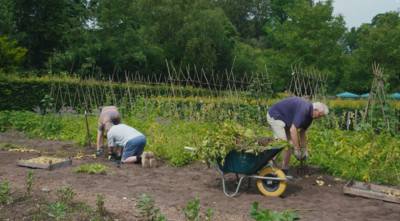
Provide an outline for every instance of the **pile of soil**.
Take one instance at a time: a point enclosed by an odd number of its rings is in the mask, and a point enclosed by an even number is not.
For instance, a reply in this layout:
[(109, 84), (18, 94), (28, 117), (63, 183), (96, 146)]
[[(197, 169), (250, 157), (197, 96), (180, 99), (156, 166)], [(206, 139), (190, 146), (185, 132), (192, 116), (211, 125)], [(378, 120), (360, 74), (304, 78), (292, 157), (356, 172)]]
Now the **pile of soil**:
[[(105, 206), (108, 211), (116, 215), (119, 220), (141, 220), (140, 215), (135, 207), (138, 200), (132, 197), (144, 194), (155, 195), (154, 199), (157, 207), (161, 209), (161, 213), (166, 214), (169, 220), (185, 220), (182, 210), (188, 201), (200, 197), (203, 216), (207, 207), (211, 207), (215, 213), (215, 220), (253, 220), (249, 215), (251, 207), (255, 201), (259, 202), (259, 208), (277, 211), (300, 209), (312, 209), (295, 212), (306, 220), (397, 220), (400, 213), (400, 205), (377, 200), (345, 195), (342, 190), (345, 183), (336, 181), (330, 176), (319, 174), (316, 169), (310, 167), (307, 176), (296, 174), (296, 170), (289, 168), (289, 174), (298, 177), (298, 181), (288, 182), (286, 192), (280, 197), (267, 197), (261, 194), (254, 179), (250, 184), (250, 189), (246, 191), (240, 191), (236, 197), (226, 197), (222, 190), (221, 175), (214, 169), (199, 163), (187, 167), (177, 168), (170, 167), (167, 161), (159, 159), (157, 169), (144, 168), (136, 164), (132, 165), (126, 164), (120, 165), (107, 160), (107, 155), (99, 158), (85, 157), (80, 160), (73, 160), (72, 166), (64, 167), (51, 171), (39, 169), (35, 169), (35, 185), (32, 190), (38, 193), (44, 188), (50, 189), (50, 194), (54, 194), (58, 190), (73, 186), (76, 194), (74, 201), (83, 201), (94, 208), (97, 194), (105, 196)], [(82, 148), (77, 147), (71, 142), (66, 142), (24, 137), (22, 133), (11, 132), (0, 135), (0, 143), (8, 143), (42, 151), (53, 155), (62, 150), (70, 156), (75, 156)], [(16, 152), (0, 151), (0, 182), (11, 181), (11, 189), (25, 189), (28, 171), (32, 169), (15, 165), (19, 156), (23, 159), (35, 158), (38, 154)], [(100, 174), (76, 174), (71, 171), (78, 166), (91, 163), (100, 163), (108, 167), (108, 172)], [(225, 175), (227, 192), (231, 194), (236, 190), (236, 178), (234, 173)], [(94, 154), (95, 150), (93, 146), (91, 150), (82, 150), (86, 154)], [(314, 181), (318, 179), (324, 181), (324, 185), (320, 186)], [(27, 213), (26, 209), (17, 212), (21, 214)]]

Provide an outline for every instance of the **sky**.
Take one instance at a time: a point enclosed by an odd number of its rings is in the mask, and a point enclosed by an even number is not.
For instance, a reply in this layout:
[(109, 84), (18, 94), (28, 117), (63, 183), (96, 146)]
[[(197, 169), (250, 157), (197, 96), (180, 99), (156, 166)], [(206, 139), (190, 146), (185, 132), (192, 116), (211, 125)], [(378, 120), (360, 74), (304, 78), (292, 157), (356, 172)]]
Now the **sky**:
[[(334, 6), (334, 15), (342, 14), (346, 23), (346, 27), (350, 29), (352, 27), (360, 27), (364, 23), (370, 23), (373, 17), (378, 14), (396, 10), (400, 9), (400, 0), (334, 0), (333, 6)], [(317, 0), (313, 2), (319, 2)]]

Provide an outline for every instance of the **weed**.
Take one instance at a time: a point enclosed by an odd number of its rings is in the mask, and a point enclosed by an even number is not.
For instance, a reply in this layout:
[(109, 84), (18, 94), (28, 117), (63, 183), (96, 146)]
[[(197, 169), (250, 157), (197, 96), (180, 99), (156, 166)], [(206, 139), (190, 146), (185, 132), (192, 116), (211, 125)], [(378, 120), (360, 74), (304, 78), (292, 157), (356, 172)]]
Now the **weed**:
[(27, 195), (30, 195), (31, 194), (31, 190), (34, 185), (33, 181), (34, 179), (34, 171), (29, 171), (28, 174), (28, 180), (26, 189), (27, 193)]
[(64, 219), (66, 215), (66, 210), (69, 208), (62, 202), (57, 202), (57, 204), (54, 204), (47, 206), (53, 213), (48, 213), (47, 215), (51, 218), (58, 221), (58, 220), (63, 219)]
[(154, 200), (150, 200), (151, 197), (154, 197), (154, 195), (150, 195), (142, 194), (142, 196), (135, 196), (135, 198), (140, 199), (140, 200), (136, 206), (138, 209), (139, 207), (139, 212), (146, 221), (162, 221), (167, 220), (164, 214), (162, 214), (159, 216), (156, 215), (160, 212), (160, 209), (154, 209)]
[(78, 166), (73, 172), (76, 173), (97, 173), (104, 170), (105, 171), (109, 170), (107, 166), (104, 166), (99, 163), (94, 163), (96, 164), (92, 164), (82, 165)]
[(97, 211), (102, 217), (105, 216), (106, 212), (106, 210), (104, 206), (105, 202), (104, 204), (104, 197), (100, 195), (97, 195), (96, 206), (97, 204)]
[(209, 221), (211, 221), (214, 216), (214, 213), (212, 213), (212, 210), (209, 206), (207, 209), (207, 213), (205, 215)]
[(68, 205), (72, 200), (75, 195), (76, 195), (73, 191), (73, 187), (69, 187), (64, 190), (56, 190), (58, 191), (54, 194), (58, 197), (59, 201), (64, 203)]
[(196, 197), (196, 199), (192, 201), (188, 201), (186, 205), (186, 209), (183, 209), (183, 210), (186, 220), (193, 221), (197, 220), (198, 218), (199, 213), (200, 209), (199, 202), (200, 204), (200, 198)]
[(1, 204), (7, 202), (8, 198), (9, 192), (10, 187), (9, 186), (10, 182), (6, 181), (2, 183), (0, 191), (0, 202)]
[(258, 202), (254, 202), (250, 212), (250, 217), (257, 220), (262, 221), (290, 221), (295, 220), (300, 218), (297, 214), (293, 212), (288, 210), (281, 212), (275, 211), (271, 211), (267, 209), (263, 210), (258, 210)]

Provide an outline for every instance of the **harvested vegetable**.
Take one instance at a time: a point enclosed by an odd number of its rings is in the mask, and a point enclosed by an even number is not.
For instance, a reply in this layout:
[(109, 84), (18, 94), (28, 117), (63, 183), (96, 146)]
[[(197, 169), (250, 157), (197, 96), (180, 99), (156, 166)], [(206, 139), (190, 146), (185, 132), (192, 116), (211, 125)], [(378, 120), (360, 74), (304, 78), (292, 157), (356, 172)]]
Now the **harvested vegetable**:
[(14, 152), (23, 152), (36, 153), (40, 153), (40, 151), (38, 150), (32, 149), (23, 148), (19, 149), (10, 149), (7, 151)]
[(21, 161), (37, 163), (45, 164), (49, 164), (49, 161), (52, 161), (52, 164), (62, 162), (66, 160), (64, 159), (50, 157), (40, 156), (41, 157), (34, 158), (27, 160), (21, 160)]

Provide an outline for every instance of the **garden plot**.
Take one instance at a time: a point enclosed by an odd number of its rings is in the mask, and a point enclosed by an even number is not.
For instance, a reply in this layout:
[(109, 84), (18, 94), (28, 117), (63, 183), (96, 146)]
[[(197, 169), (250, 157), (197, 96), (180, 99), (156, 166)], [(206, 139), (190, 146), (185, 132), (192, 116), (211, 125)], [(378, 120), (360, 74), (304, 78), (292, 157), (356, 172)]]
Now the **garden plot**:
[[(118, 220), (133, 220), (129, 218), (140, 216), (132, 198), (143, 194), (154, 195), (155, 202), (162, 213), (167, 215), (168, 220), (184, 220), (182, 209), (188, 200), (193, 200), (199, 196), (202, 208), (211, 207), (216, 214), (215, 220), (254, 220), (249, 217), (250, 209), (255, 201), (259, 202), (259, 208), (274, 211), (278, 211), (302, 209), (312, 209), (313, 211), (301, 211), (295, 212), (306, 220), (397, 220), (400, 209), (398, 204), (359, 197), (350, 197), (343, 194), (344, 181), (336, 181), (333, 177), (321, 174), (314, 169), (310, 168), (310, 173), (305, 176), (299, 176), (299, 180), (295, 182), (289, 182), (286, 190), (282, 197), (264, 197), (259, 191), (255, 182), (251, 182), (249, 191), (240, 191), (237, 197), (228, 197), (223, 194), (220, 176), (217, 171), (208, 168), (203, 164), (196, 164), (186, 167), (175, 168), (168, 165), (166, 161), (159, 159), (159, 166), (155, 169), (143, 168), (139, 165), (121, 165), (108, 161), (105, 155), (96, 159), (89, 157), (73, 161), (71, 166), (59, 168), (55, 171), (41, 170), (35, 170), (35, 184), (32, 191), (40, 192), (44, 188), (49, 188), (52, 195), (57, 190), (72, 186), (77, 193), (76, 200), (88, 202), (95, 208), (95, 201), (98, 194), (104, 195), (106, 200), (105, 207), (111, 212), (122, 215)], [(70, 142), (65, 142), (34, 138), (27, 138), (15, 133), (0, 134), (0, 143), (10, 143), (32, 149), (49, 152), (65, 151), (70, 156), (75, 156), (81, 150), (86, 154), (93, 154), (93, 150), (87, 150), (73, 146)], [(28, 153), (1, 151), (0, 156), (0, 181), (11, 181), (10, 186), (19, 185), (24, 186), (29, 168), (15, 166), (15, 159), (21, 158), (26, 159), (33, 156)], [(71, 172), (79, 166), (98, 163), (108, 167), (108, 172), (104, 174), (90, 174), (84, 173), (78, 174)], [(234, 174), (227, 174), (226, 179), (227, 191), (234, 191), (236, 184), (236, 178)], [(17, 212), (17, 220), (21, 220), (28, 209)], [(290, 169), (289, 173), (297, 176), (294, 169)], [(323, 185), (316, 184), (316, 180), (324, 181)]]

